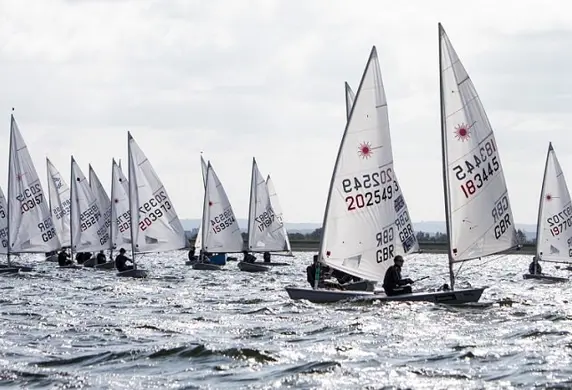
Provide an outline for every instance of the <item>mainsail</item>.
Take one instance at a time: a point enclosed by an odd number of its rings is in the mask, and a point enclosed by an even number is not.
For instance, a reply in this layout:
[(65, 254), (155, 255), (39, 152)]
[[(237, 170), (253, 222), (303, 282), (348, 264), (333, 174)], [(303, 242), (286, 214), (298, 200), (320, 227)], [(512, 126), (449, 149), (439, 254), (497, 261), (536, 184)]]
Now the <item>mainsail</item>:
[(539, 260), (572, 263), (572, 203), (564, 175), (551, 143), (548, 148), (539, 206), (539, 210), (537, 226), (537, 239), (536, 250)]
[(208, 252), (222, 252), (227, 253), (240, 252), (243, 250), (244, 244), (238, 223), (225, 191), (210, 162), (209, 161), (207, 169), (205, 194), (203, 206), (202, 229), (202, 250)]
[(73, 156), (71, 158), (71, 208), (70, 212), (71, 228), (71, 247), (73, 252), (90, 252), (102, 250), (109, 248), (109, 230), (105, 225), (103, 214), (95, 195), (87, 180)]
[[(92, 190), (98, 204), (99, 208), (102, 213), (103, 219), (105, 226), (108, 230), (108, 234), (110, 234), (111, 218), (111, 204), (110, 199), (105, 190), (101, 182), (90, 164), (89, 167), (89, 184)], [(111, 249), (111, 241), (109, 241), (110, 247)]]
[(282, 225), (283, 231), (283, 235), (285, 242), (285, 249), (290, 256), (292, 253), (291, 246), (289, 240), (288, 234), (286, 229), (284, 220), (283, 213), (279, 199), (272, 180), (268, 174), (266, 181), (267, 186), (270, 198), (271, 204), (277, 219)]
[(0, 242), (1, 240), (0, 253), (3, 254), (7, 254), (8, 244), (8, 238), (7, 236), (8, 232), (8, 228), (7, 207), (6, 200), (3, 192), (0, 187)]
[(252, 166), (249, 213), (248, 232), (248, 251), (254, 252), (277, 251), (287, 251), (284, 226), (282, 219), (277, 217), (272, 205), (268, 188), (265, 180), (259, 170), (255, 159), (253, 157)]
[(111, 206), (111, 245), (113, 250), (124, 248), (124, 246), (131, 244), (131, 222), (129, 208), (129, 184), (120, 167), (113, 158), (112, 165), (112, 182), (111, 195), (112, 199)]
[(184, 248), (186, 244), (185, 232), (178, 217), (173, 204), (166, 190), (149, 161), (132, 136), (128, 132), (129, 176), (129, 186), (130, 210), (132, 226), (132, 250), (137, 253), (166, 251)]
[(48, 179), (49, 201), (52, 219), (61, 244), (64, 247), (70, 247), (70, 191), (69, 187), (58, 170), (55, 167), (47, 157), (46, 159), (47, 165)]
[(9, 244), (8, 253), (40, 252), (45, 253), (60, 249), (60, 243), (52, 219), (48, 204), (36, 170), (13, 115), (11, 115), (11, 122), (8, 191), (8, 238)]
[(334, 268), (368, 280), (382, 280), (395, 255), (418, 251), (418, 245), (403, 195), (394, 170), (386, 99), (376, 49), (373, 47), (350, 113), (340, 147), (332, 178), (325, 212), (319, 257), (322, 262)]
[(475, 88), (444, 30), (439, 23), (442, 139), (443, 146), (443, 163), (448, 233), (450, 249), (450, 263), (458, 262), (498, 253), (517, 245), (517, 237), (506, 184), (497, 145), (492, 128)]

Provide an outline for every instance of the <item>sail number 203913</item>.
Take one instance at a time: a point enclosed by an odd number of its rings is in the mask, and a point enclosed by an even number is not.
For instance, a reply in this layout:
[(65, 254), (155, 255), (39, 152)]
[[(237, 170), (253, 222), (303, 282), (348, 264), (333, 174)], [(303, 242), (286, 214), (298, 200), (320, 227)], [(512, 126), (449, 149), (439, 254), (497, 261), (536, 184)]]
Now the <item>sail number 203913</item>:
[[(345, 199), (347, 210), (350, 211), (379, 204), (383, 201), (387, 201), (393, 199), (399, 189), (397, 182), (393, 178), (392, 168), (387, 168), (371, 173), (362, 174), (360, 177), (356, 176), (342, 180), (342, 185), (344, 193), (348, 194)], [(360, 192), (356, 194), (352, 193)]]

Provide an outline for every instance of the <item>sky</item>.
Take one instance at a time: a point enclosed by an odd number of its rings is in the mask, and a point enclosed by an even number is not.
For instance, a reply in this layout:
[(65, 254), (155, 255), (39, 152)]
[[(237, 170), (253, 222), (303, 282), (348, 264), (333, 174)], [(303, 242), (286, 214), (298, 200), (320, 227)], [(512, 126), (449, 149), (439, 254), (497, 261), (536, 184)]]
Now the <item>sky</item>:
[(395, 168), (413, 221), (444, 220), (440, 135), (437, 22), (441, 22), (473, 81), (494, 129), (516, 223), (535, 223), (548, 141), (552, 142), (567, 179), (572, 178), (572, 54), (572, 4), (568, 1), (486, 1), (276, 0), (130, 1), (78, 0), (4, 0), (0, 2), (0, 118), (4, 117), (4, 131), (0, 130), (0, 155), (5, 155), (5, 163), (0, 165), (0, 185), (6, 191), (10, 112), (12, 108), (46, 191), (46, 156), (68, 178), (72, 154), (87, 175), (90, 162), (109, 191), (112, 157), (127, 162), (127, 133), (128, 129), (153, 165), (173, 201), (180, 218), (201, 218), (202, 206), (200, 155), (211, 161), (239, 219), (247, 217), (252, 157), (256, 157), (261, 172), (272, 176), (287, 222), (321, 222), (333, 167), (345, 124), (344, 80), (356, 90), (372, 46), (376, 45), (387, 95)]

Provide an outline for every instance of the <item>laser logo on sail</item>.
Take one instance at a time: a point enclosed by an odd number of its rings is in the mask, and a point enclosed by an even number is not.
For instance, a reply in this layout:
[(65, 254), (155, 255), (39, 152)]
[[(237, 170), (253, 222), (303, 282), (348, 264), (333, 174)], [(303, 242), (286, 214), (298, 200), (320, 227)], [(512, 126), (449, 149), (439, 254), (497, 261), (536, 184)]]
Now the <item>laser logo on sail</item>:
[(469, 139), (470, 137), (470, 133), (469, 126), (463, 123), (461, 124), (456, 126), (454, 132), (456, 139), (464, 142), (464, 141)]
[(366, 141), (364, 141), (359, 145), (358, 150), (358, 155), (363, 159), (367, 159), (371, 157), (372, 155), (372, 150), (371, 143)]

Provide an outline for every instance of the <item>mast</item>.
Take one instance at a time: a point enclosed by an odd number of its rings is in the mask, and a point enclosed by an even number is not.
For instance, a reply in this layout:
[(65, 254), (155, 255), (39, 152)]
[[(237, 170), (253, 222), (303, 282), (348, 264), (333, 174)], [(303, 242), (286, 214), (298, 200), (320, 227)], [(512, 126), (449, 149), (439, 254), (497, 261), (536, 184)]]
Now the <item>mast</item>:
[[(200, 256), (204, 256), (205, 249), (206, 235), (206, 227), (211, 228), (209, 225), (205, 224), (205, 218), (209, 200), (208, 199), (209, 177), (209, 173), (212, 169), (210, 161), (208, 162), (207, 171), (204, 194), (203, 207), (202, 219), (201, 242), (201, 246), (199, 254)], [(200, 260), (202, 261), (202, 257)]]
[[(129, 199), (130, 219), (131, 219), (130, 228), (131, 242), (132, 258), (134, 269), (136, 269), (135, 258), (135, 246), (133, 222), (133, 217), (132, 219), (133, 212), (132, 195), (133, 197), (132, 190), (132, 180), (135, 180), (132, 176), (132, 170), (134, 174), (133, 160), (131, 152), (131, 141), (132, 137), (129, 131), (128, 134), (128, 165), (129, 173), (128, 171), (129, 189), (128, 194)], [(135, 212), (139, 212), (136, 209)]]
[(439, 71), (440, 93), (440, 104), (441, 126), (442, 157), (443, 173), (444, 200), (446, 223), (446, 232), (449, 243), (448, 254), (450, 284), (451, 290), (454, 290), (455, 277), (453, 267), (453, 261), (451, 243), (451, 221), (449, 199), (450, 193), (448, 173), (446, 133), (445, 124), (446, 117), (444, 103), (443, 82), (442, 75), (443, 71), (442, 64), (442, 36), (444, 30), (439, 22), (438, 24), (438, 34), (439, 56)]
[(73, 213), (73, 210), (75, 202), (73, 201), (74, 193), (75, 182), (74, 181), (74, 171), (73, 167), (74, 159), (72, 154), (71, 158), (70, 173), (71, 173), (70, 182), (71, 182), (70, 189), (70, 260), (74, 261), (73, 260), (73, 251), (74, 247), (73, 236), (73, 228), (74, 224), (71, 220), (71, 217)]
[(544, 193), (546, 178), (550, 156), (550, 153), (554, 150), (550, 141), (547, 154), (542, 184), (539, 202), (537, 223), (536, 234), (536, 255), (534, 261), (537, 265), (541, 255), (539, 251), (539, 244), (541, 224), (541, 220), (543, 207)]
[(113, 197), (114, 197), (115, 167), (115, 161), (113, 157), (112, 160), (112, 174), (111, 193), (110, 212), (111, 216), (110, 223), (109, 237), (110, 241), (110, 257), (113, 262), (113, 247), (114, 243), (113, 236), (113, 226), (115, 221), (113, 221), (114, 212), (114, 205), (115, 203)]
[(256, 163), (255, 158), (254, 156), (252, 161), (251, 178), (251, 184), (250, 191), (249, 204), (249, 208), (248, 217), (249, 215), (247, 234), (247, 249), (249, 252), (251, 248), (250, 243), (251, 226), (252, 218), (251, 214), (252, 210), (252, 200), (253, 192), (257, 190), (252, 188), (256, 186), (255, 180), (255, 171)]
[(8, 202), (11, 202), (12, 184), (11, 176), (12, 174), (12, 157), (13, 137), (14, 139), (13, 130), (13, 123), (15, 120), (13, 115), (14, 109), (12, 106), (11, 120), (10, 129), (9, 157), (8, 183), (7, 196), (7, 218), (8, 222), (7, 227), (7, 237), (8, 241), (7, 252), (7, 263), (9, 268), (11, 266), (10, 255), (11, 254), (10, 250), (11, 246), (10, 227), (10, 207)]

